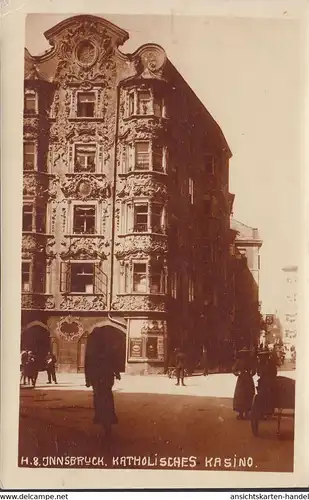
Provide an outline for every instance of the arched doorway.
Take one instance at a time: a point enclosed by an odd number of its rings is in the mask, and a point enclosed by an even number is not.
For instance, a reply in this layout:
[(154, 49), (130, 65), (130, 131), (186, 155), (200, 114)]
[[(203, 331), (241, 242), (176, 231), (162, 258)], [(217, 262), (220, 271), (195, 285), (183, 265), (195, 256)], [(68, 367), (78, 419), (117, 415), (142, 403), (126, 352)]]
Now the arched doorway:
[(110, 325), (105, 325), (103, 326), (95, 327), (89, 335), (87, 341), (86, 351), (99, 352), (105, 348), (109, 351), (114, 353), (117, 365), (120, 372), (125, 372), (126, 350), (126, 334), (122, 330)]
[(23, 331), (21, 337), (21, 349), (31, 350), (35, 354), (38, 361), (40, 369), (44, 369), (44, 364), (47, 354), (51, 349), (51, 344), (50, 333), (48, 329), (45, 325), (38, 322), (33, 322), (26, 327)]

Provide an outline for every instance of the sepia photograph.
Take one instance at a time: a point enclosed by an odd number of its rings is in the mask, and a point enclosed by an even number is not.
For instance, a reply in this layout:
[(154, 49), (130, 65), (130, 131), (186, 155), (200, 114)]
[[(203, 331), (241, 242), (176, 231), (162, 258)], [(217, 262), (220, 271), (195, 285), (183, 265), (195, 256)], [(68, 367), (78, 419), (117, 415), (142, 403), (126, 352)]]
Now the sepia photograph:
[(28, 13), (25, 18), (23, 89), (22, 141), (15, 145), (23, 150), (22, 185), (20, 268), (20, 329), (15, 339), (20, 355), (14, 371), (19, 370), (18, 467), (25, 469), (116, 469), (294, 473), (295, 392), (298, 367), (299, 294), (301, 247), (301, 143), (302, 39), (299, 19), (242, 16), (114, 14), (70, 12), (66, 13)]

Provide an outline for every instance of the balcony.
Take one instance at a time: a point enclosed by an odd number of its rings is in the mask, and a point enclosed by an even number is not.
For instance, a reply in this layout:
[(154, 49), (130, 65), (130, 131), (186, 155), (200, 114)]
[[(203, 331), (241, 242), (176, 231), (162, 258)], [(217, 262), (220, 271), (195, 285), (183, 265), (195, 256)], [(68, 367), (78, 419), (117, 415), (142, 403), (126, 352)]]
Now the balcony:
[(160, 294), (156, 295), (154, 294), (118, 294), (116, 299), (112, 305), (112, 309), (116, 311), (141, 312), (147, 312), (151, 311), (158, 312), (167, 312), (167, 305), (166, 307), (167, 300), (167, 296)]
[(75, 293), (73, 294), (69, 294), (63, 297), (60, 306), (60, 310), (75, 311), (97, 311), (106, 310), (107, 306), (107, 298), (105, 294), (96, 295), (88, 294), (79, 294)]
[(27, 292), (22, 294), (21, 299), (21, 306), (23, 310), (50, 310), (55, 308), (55, 301), (52, 295), (48, 294), (36, 293)]

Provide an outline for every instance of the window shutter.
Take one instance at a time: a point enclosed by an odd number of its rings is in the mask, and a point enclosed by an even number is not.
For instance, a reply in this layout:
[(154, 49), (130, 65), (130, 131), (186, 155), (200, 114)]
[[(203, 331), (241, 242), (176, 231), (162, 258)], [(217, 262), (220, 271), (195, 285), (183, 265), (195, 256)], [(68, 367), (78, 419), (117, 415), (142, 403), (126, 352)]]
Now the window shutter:
[(126, 222), (126, 232), (132, 233), (133, 231), (134, 224), (133, 215), (133, 208), (132, 203), (128, 203), (127, 205)]
[(61, 262), (60, 275), (61, 273), (60, 287), (60, 291), (64, 293), (66, 293), (70, 292), (71, 288), (71, 268), (70, 263), (66, 262)]
[(103, 295), (104, 297), (105, 305), (107, 305), (107, 276), (103, 271), (102, 266), (102, 262), (101, 262), (94, 265), (94, 293), (96, 294)]

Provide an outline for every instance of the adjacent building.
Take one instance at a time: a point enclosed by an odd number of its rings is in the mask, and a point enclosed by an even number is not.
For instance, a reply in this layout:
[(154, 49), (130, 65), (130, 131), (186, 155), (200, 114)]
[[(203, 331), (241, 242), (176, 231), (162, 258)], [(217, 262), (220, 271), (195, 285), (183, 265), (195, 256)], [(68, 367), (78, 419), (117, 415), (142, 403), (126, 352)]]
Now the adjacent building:
[(129, 37), (127, 32), (100, 17), (84, 15), (67, 19), (44, 33), (52, 48), (39, 57), (25, 52), (23, 227), (22, 250), (22, 344), (43, 355), (51, 342), (60, 370), (83, 371), (86, 340), (95, 327), (105, 329), (119, 353), (124, 371), (142, 373), (162, 370), (174, 348), (179, 345), (196, 355), (205, 342), (214, 353), (231, 330), (231, 299), (229, 282), (231, 247), (235, 235), (229, 226), (234, 195), (229, 194), (229, 162), (231, 152), (220, 128), (158, 45), (145, 44), (132, 54), (123, 54), (119, 48)]
[(280, 311), (280, 317), (282, 328), (282, 340), (286, 350), (286, 356), (288, 359), (291, 355), (291, 348), (292, 346), (296, 347), (297, 331), (297, 324), (298, 308), (297, 304), (298, 288), (298, 267), (294, 265), (286, 266), (282, 269), (282, 303)]

